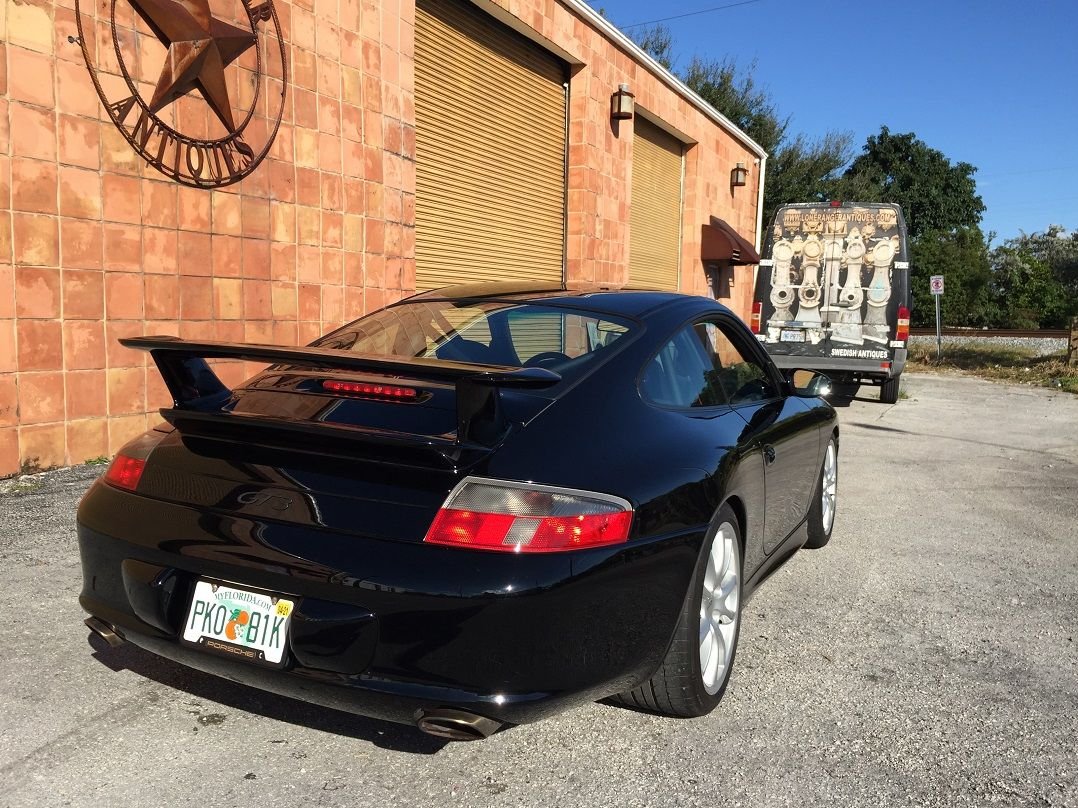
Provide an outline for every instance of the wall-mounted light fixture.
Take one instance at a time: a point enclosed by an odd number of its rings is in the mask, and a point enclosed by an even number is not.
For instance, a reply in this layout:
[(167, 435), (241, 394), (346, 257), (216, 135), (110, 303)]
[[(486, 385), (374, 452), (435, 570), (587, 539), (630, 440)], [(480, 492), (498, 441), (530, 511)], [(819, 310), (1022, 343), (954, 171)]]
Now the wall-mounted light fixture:
[(634, 102), (635, 96), (630, 92), (627, 84), (621, 84), (618, 89), (611, 97), (611, 117), (615, 120), (623, 120), (632, 119), (634, 114)]
[(738, 162), (735, 167), (731, 171), (730, 180), (731, 184), (731, 188), (739, 187), (743, 187), (747, 185), (748, 170), (744, 163)]

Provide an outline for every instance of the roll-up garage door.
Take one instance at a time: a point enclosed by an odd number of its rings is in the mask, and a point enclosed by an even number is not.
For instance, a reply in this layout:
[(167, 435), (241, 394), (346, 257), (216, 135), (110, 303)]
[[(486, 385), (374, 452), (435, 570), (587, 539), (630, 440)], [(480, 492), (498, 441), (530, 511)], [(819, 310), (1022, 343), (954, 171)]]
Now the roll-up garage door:
[(674, 290), (678, 289), (681, 238), (683, 143), (637, 114), (634, 120), (634, 136), (632, 174), (632, 195), (630, 221), (630, 287)]
[(416, 150), (417, 169), (416, 228), (417, 289), (424, 290), (459, 283), (513, 280), (561, 282), (563, 273), (566, 127), (565, 66), (560, 60), (461, 0), (417, 0), (415, 40)]

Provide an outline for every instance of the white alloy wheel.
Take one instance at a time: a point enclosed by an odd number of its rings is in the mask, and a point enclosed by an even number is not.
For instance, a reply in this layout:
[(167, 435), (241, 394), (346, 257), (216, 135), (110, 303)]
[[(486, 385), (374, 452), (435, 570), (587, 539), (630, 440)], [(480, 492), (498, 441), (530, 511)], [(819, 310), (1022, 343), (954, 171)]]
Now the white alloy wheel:
[(701, 676), (706, 693), (713, 695), (720, 690), (729, 673), (736, 642), (740, 609), (740, 577), (739, 543), (735, 528), (728, 522), (723, 522), (713, 540), (703, 580), (700, 609), (699, 648)]
[(821, 508), (823, 532), (826, 534), (830, 533), (835, 515), (837, 495), (837, 476), (838, 472), (837, 457), (837, 452), (834, 442), (829, 441), (823, 467), (821, 490)]

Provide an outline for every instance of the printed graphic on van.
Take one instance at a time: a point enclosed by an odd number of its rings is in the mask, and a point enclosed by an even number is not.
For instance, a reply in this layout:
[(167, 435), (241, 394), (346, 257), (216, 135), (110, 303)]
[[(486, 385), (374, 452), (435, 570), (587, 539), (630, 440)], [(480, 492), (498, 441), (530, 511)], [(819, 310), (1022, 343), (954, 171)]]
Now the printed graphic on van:
[(759, 271), (756, 296), (760, 320), (758, 336), (770, 352), (857, 359), (890, 359), (899, 309), (908, 307), (909, 279), (905, 224), (898, 205), (874, 204), (836, 206), (814, 205), (789, 205), (778, 210)]

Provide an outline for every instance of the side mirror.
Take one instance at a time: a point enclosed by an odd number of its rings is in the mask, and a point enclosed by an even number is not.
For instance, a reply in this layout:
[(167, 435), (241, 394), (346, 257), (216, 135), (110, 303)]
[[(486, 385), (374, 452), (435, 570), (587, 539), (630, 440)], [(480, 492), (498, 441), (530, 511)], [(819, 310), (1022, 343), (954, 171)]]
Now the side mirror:
[(796, 396), (809, 398), (818, 397), (826, 397), (832, 393), (832, 383), (829, 377), (821, 373), (809, 370), (798, 369), (791, 371), (787, 374), (792, 390)]

